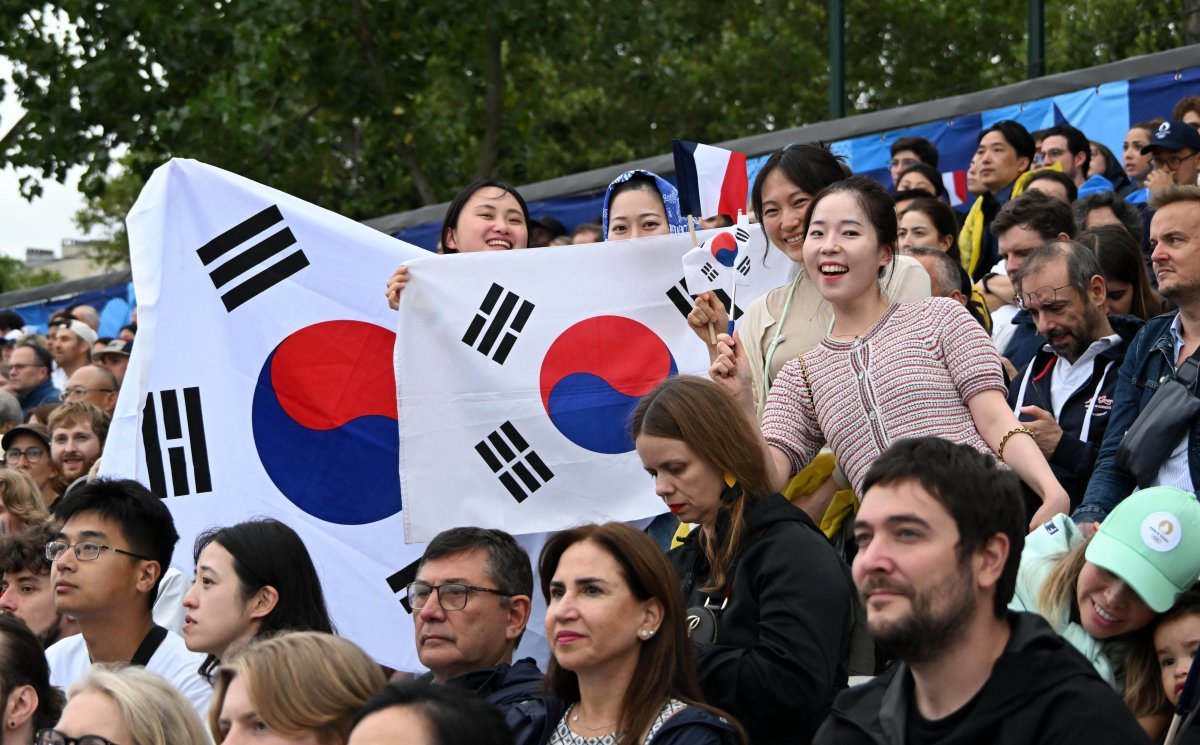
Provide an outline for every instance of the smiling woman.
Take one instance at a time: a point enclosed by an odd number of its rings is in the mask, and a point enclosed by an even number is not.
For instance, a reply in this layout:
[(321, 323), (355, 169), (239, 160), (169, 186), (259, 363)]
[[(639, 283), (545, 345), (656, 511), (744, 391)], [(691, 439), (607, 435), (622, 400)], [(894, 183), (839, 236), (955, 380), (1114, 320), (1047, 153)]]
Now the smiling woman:
[(547, 602), (545, 628), (552, 655), (546, 678), (546, 688), (569, 706), (550, 741), (550, 745), (575, 745), (598, 742), (649, 743), (656, 745), (724, 745), (743, 741), (739, 727), (720, 712), (703, 705), (684, 623), (683, 607), (667, 560), (650, 537), (622, 523), (580, 526), (552, 535), (544, 546), (539, 563), (542, 590)]

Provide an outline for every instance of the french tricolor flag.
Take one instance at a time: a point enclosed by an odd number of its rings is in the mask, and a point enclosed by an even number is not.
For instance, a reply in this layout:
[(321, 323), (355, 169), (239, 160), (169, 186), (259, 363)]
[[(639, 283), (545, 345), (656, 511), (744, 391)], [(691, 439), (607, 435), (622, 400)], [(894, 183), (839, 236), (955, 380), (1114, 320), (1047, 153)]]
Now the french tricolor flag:
[(736, 221), (739, 212), (746, 209), (748, 184), (745, 154), (693, 142), (673, 140), (673, 150), (680, 201), (681, 214), (702, 218), (725, 214)]

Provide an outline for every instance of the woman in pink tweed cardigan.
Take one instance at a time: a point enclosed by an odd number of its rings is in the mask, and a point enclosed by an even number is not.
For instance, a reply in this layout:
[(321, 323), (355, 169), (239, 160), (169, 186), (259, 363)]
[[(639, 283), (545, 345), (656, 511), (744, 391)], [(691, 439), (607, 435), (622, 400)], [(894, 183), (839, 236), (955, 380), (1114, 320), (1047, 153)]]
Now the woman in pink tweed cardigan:
[[(890, 197), (875, 181), (855, 176), (830, 186), (815, 197), (806, 222), (803, 255), (805, 270), (816, 279), (820, 293), (834, 308), (834, 319), (822, 343), (787, 364), (775, 380), (762, 417), (762, 433), (774, 484), (779, 487), (809, 462), (827, 441), (857, 492), (871, 463), (892, 442), (900, 438), (935, 435), (978, 448), (1005, 461), (1042, 501), (1032, 518), (1031, 528), (1070, 508), (1068, 499), (1033, 440), (1008, 408), (999, 358), (986, 333), (961, 305), (949, 298), (932, 298), (916, 303), (891, 303), (880, 289), (880, 281), (891, 264), (896, 245), (897, 221)], [(709, 374), (739, 400), (747, 416), (755, 419), (748, 366), (735, 337), (722, 336)]]

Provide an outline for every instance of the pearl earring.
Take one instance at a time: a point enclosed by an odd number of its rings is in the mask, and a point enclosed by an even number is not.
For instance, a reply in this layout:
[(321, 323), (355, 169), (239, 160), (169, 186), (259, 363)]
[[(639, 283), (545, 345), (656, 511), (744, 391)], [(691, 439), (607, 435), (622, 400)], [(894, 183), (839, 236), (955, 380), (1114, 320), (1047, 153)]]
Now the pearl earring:
[(647, 640), (651, 638), (654, 632), (646, 629), (643, 629), (638, 632), (639, 637), (643, 640)]

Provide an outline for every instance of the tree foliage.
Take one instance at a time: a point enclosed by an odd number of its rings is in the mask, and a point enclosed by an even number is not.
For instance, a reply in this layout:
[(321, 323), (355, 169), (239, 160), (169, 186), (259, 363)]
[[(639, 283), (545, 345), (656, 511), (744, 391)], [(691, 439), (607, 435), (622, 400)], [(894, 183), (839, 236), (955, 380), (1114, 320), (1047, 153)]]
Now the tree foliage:
[[(37, 197), (42, 179), (63, 180), (72, 167), (84, 167), (81, 189), (89, 200), (80, 225), (108, 228), (117, 260), (121, 255), (120, 218), (153, 168), (170, 157), (191, 157), (230, 170), (351, 217), (364, 218), (447, 199), (466, 182), (486, 175), (522, 184), (667, 151), (672, 137), (712, 142), (823, 120), (827, 112), (826, 0), (752, 0), (748, 2), (620, 0), (597, 4), (552, 0), (516, 2), (397, 0), (56, 0), (0, 0), (0, 54), (13, 61), (15, 90), (28, 113), (0, 143), (0, 162), (34, 172), (21, 183), (25, 196)], [(1025, 76), (1024, 3), (932, 0), (847, 0), (847, 80), (851, 114), (1013, 83)], [(1137, 5), (1124, 0), (1080, 0), (1048, 4), (1047, 66), (1050, 73), (1179, 45), (1183, 41), (1186, 0)]]
[(43, 268), (29, 268), (21, 260), (6, 256), (0, 256), (0, 292), (8, 292), (21, 289), (30, 288), (61, 281), (65, 278), (59, 273), (51, 269)]

